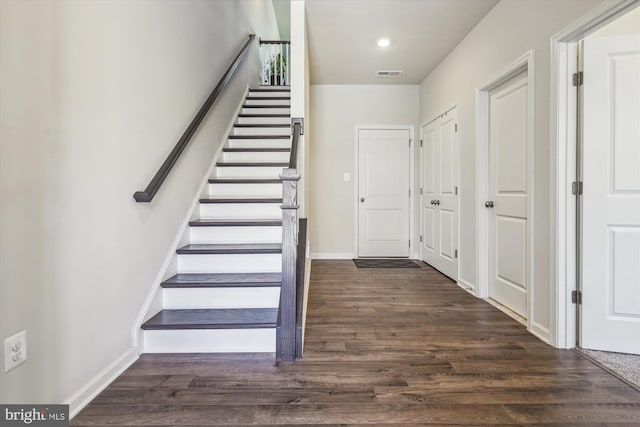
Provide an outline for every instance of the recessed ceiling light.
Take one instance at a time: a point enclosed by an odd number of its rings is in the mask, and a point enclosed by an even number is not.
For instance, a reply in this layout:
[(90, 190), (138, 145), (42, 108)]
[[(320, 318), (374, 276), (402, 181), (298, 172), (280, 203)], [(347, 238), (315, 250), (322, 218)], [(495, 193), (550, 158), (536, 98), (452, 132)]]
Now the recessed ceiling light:
[(378, 40), (377, 43), (379, 47), (388, 47), (390, 44), (390, 40), (387, 38), (382, 38)]

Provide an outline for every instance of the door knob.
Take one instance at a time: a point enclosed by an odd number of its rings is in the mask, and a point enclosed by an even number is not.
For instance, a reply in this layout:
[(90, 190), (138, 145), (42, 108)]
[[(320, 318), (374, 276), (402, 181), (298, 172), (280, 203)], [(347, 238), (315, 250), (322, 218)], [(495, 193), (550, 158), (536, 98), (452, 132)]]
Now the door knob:
[(431, 200), (430, 203), (432, 205), (436, 204), (435, 203), (435, 200)]
[(435, 204), (438, 205), (440, 205), (440, 201), (439, 200), (435, 200)]
[(361, 201), (363, 203), (365, 200), (364, 196), (363, 198), (362, 196), (360, 199), (360, 203)]
[(486, 201), (485, 203), (485, 207), (489, 208), (493, 208), (494, 206), (494, 202), (492, 201)]

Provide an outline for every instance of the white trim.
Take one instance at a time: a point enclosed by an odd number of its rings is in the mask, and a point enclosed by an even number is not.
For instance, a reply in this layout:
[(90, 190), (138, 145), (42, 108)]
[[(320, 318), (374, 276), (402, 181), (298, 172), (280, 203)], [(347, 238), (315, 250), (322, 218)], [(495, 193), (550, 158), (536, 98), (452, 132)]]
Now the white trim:
[(458, 276), (457, 285), (459, 286), (466, 291), (471, 294), (475, 296), (477, 296), (477, 291), (476, 286), (469, 282), (459, 277)]
[(158, 272), (151, 285), (144, 302), (132, 327), (132, 342), (134, 347), (138, 349), (139, 355), (144, 351), (143, 332), (141, 328), (142, 323), (149, 317), (147, 314), (152, 304), (160, 290), (162, 281), (169, 275), (170, 268), (176, 258), (176, 251), (181, 243), (185, 243), (183, 239), (189, 234), (189, 222), (194, 217), (194, 213), (199, 205), (199, 201), (208, 185), (208, 181), (212, 174), (217, 161), (220, 156), (225, 145), (227, 136), (231, 133), (237, 117), (242, 108), (245, 99), (249, 91), (249, 86), (247, 86), (236, 109), (232, 120), (225, 131), (223, 140), (216, 150), (211, 163), (198, 188), (187, 212), (178, 229), (178, 231)]
[(606, 3), (597, 7), (550, 38), (550, 147), (550, 192), (550, 233), (551, 249), (549, 253), (550, 271), (550, 307), (551, 343), (560, 348), (574, 348), (577, 340), (576, 307), (571, 301), (570, 295), (575, 286), (576, 277), (575, 266), (576, 253), (575, 242), (575, 200), (572, 195), (570, 187), (575, 178), (576, 150), (576, 92), (572, 90), (571, 76), (577, 69), (576, 53), (578, 41), (608, 23), (638, 6), (640, 0), (622, 0), (613, 5)]
[[(461, 126), (459, 126), (459, 120), (460, 116), (459, 103), (456, 103), (446, 109), (441, 113), (424, 122), (420, 126), (419, 131), (420, 137), (420, 141), (424, 141), (424, 128), (438, 119), (456, 109), (455, 119), (455, 123), (457, 127), (456, 137), (456, 150), (455, 154), (458, 167), (456, 180), (456, 184), (458, 188), (457, 199), (457, 235), (456, 250), (458, 251), (457, 264), (456, 280), (460, 280), (461, 264), (461, 244), (460, 217), (461, 195), (462, 191), (461, 178)], [(424, 235), (424, 231), (422, 228), (424, 223), (423, 218), (422, 199), (423, 195), (418, 194), (419, 205), (418, 224), (420, 235)], [(418, 187), (421, 188), (423, 183), (423, 175), (424, 169), (423, 160), (422, 143), (419, 149), (419, 160), (420, 170)], [(420, 260), (424, 261), (423, 246), (419, 241), (420, 245), (420, 249), (417, 254)], [(474, 289), (476, 287), (471, 285)]]
[(528, 329), (530, 333), (534, 335), (544, 342), (548, 344), (552, 345), (551, 334), (550, 329), (541, 325), (535, 321), (531, 321)]
[(313, 260), (336, 260), (351, 259), (356, 258), (353, 253), (311, 253), (309, 257)]
[(358, 202), (359, 176), (359, 130), (408, 130), (410, 135), (411, 145), (409, 148), (409, 161), (410, 165), (409, 172), (409, 186), (411, 195), (409, 199), (409, 232), (408, 239), (412, 241), (408, 253), (408, 258), (411, 258), (413, 252), (415, 252), (415, 246), (417, 242), (413, 241), (415, 236), (415, 199), (416, 195), (414, 170), (416, 141), (414, 135), (414, 125), (356, 125), (354, 132), (354, 148), (355, 158), (353, 186), (354, 194), (354, 254), (359, 254), (359, 220), (358, 211), (359, 207)]
[(476, 243), (478, 296), (482, 298), (489, 298), (489, 254), (487, 249), (489, 245), (489, 232), (490, 216), (488, 210), (484, 208), (483, 201), (489, 199), (489, 92), (522, 71), (527, 70), (528, 110), (527, 127), (527, 194), (528, 198), (527, 209), (527, 246), (528, 256), (527, 277), (528, 282), (527, 297), (527, 311), (526, 315), (528, 330), (532, 330), (533, 321), (532, 317), (535, 291), (534, 262), (535, 258), (533, 237), (534, 225), (534, 174), (535, 166), (534, 162), (535, 120), (535, 75), (534, 50), (530, 50), (505, 67), (484, 85), (476, 91), (476, 191), (477, 197), (476, 204), (477, 236)]
[(136, 361), (139, 357), (136, 347), (130, 347), (126, 352), (96, 375), (71, 396), (64, 400), (64, 404), (69, 404), (70, 419), (74, 418), (79, 412), (120, 375)]

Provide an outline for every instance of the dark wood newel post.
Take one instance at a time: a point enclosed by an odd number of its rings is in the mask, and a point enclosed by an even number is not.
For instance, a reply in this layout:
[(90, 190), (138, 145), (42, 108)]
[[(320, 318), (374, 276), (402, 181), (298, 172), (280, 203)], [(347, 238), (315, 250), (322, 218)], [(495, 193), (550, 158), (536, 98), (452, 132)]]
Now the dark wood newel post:
[(286, 168), (280, 176), (283, 181), (283, 201), (281, 207), (283, 211), (282, 236), (282, 283), (280, 300), (281, 314), (280, 326), (277, 331), (277, 341), (276, 345), (277, 359), (283, 362), (295, 362), (296, 348), (296, 280), (298, 221), (297, 187), (300, 176), (296, 169)]

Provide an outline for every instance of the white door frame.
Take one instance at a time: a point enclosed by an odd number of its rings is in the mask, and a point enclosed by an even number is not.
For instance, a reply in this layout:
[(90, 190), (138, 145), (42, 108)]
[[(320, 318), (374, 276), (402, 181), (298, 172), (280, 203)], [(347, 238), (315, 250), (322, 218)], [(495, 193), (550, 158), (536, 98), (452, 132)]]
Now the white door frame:
[(549, 256), (550, 274), (550, 307), (551, 343), (560, 348), (572, 348), (576, 346), (577, 339), (576, 306), (571, 301), (571, 292), (576, 288), (576, 220), (575, 197), (571, 192), (571, 185), (576, 176), (576, 144), (577, 106), (576, 91), (572, 84), (572, 74), (577, 71), (577, 45), (579, 40), (638, 6), (640, 0), (622, 0), (615, 4), (601, 5), (551, 38), (550, 61), (550, 173), (550, 238), (551, 244)]
[[(461, 283), (460, 274), (461, 267), (460, 238), (460, 196), (462, 192), (460, 174), (461, 176), (460, 135), (461, 128), (458, 124), (458, 131), (456, 134), (456, 145), (454, 153), (458, 164), (457, 181), (458, 190), (457, 211), (457, 238), (456, 247), (458, 251), (457, 276), (456, 283), (464, 289), (473, 294), (472, 287), (465, 282)], [(457, 114), (456, 121), (459, 124), (460, 113), (458, 103), (441, 110), (443, 112), (421, 123), (419, 129), (420, 141), (421, 145), (424, 139), (423, 128), (455, 109)], [(422, 228), (424, 222), (422, 217), (423, 213), (422, 210), (421, 195), (418, 193), (419, 209), (418, 219), (420, 222), (417, 228), (422, 235), (424, 235)], [(419, 160), (419, 186), (422, 186), (424, 175), (423, 155), (420, 151)], [(420, 260), (424, 260), (423, 245), (419, 243), (420, 249), (417, 254), (420, 258)], [(416, 144), (416, 149), (420, 149), (423, 147)]]
[(359, 179), (359, 130), (408, 130), (410, 135), (411, 144), (409, 148), (410, 175), (409, 184), (410, 188), (409, 207), (409, 235), (408, 237), (411, 242), (411, 246), (409, 249), (409, 258), (414, 258), (416, 243), (414, 237), (415, 230), (414, 223), (414, 214), (415, 208), (414, 204), (415, 196), (414, 157), (415, 144), (414, 135), (414, 125), (356, 125), (354, 132), (354, 154), (355, 152), (354, 167), (353, 188), (354, 194), (353, 200), (354, 212), (354, 258), (358, 258), (359, 248), (359, 217), (358, 213), (359, 205), (358, 199)]
[(543, 337), (547, 336), (548, 330), (532, 321), (532, 305), (534, 300), (533, 295), (535, 291), (534, 272), (534, 247), (533, 243), (534, 205), (534, 148), (535, 76), (534, 51), (532, 49), (512, 62), (476, 91), (476, 222), (477, 237), (476, 242), (478, 296), (486, 299), (489, 295), (489, 243), (490, 213), (483, 203), (490, 198), (489, 180), (490, 172), (489, 168), (490, 112), (490, 91), (523, 71), (527, 70), (527, 122), (528, 126), (526, 139), (527, 165), (527, 247), (528, 254), (527, 295), (527, 322), (528, 330), (537, 335)]

